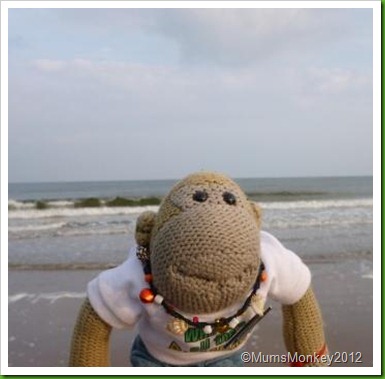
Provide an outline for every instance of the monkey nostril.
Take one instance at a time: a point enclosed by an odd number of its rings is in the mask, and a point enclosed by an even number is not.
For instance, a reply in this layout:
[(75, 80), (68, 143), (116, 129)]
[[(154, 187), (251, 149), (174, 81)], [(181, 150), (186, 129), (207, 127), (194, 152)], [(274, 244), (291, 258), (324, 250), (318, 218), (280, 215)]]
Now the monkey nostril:
[(236, 199), (235, 195), (230, 192), (224, 192), (223, 194), (223, 198), (226, 203), (230, 205), (235, 205), (236, 203)]
[(199, 202), (204, 202), (208, 199), (208, 195), (206, 191), (197, 190), (193, 195), (193, 200)]

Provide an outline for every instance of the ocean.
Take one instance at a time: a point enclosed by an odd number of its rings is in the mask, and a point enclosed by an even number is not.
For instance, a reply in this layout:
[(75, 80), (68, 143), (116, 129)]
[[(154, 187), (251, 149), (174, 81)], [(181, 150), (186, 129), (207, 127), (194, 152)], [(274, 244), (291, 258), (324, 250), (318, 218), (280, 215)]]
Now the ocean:
[[(120, 181), (53, 183), (10, 183), (8, 189), (8, 260), (10, 268), (69, 269), (74, 268), (104, 268), (113, 266), (123, 261), (134, 242), (135, 220), (142, 211), (150, 209), (156, 211), (160, 200), (176, 181), (170, 180), (147, 181)], [(309, 262), (324, 262), (359, 259), (370, 264), (373, 250), (373, 196), (372, 177), (319, 177), (315, 178), (259, 178), (235, 179), (251, 199), (259, 203), (263, 211), (262, 228), (276, 236), (287, 247)]]

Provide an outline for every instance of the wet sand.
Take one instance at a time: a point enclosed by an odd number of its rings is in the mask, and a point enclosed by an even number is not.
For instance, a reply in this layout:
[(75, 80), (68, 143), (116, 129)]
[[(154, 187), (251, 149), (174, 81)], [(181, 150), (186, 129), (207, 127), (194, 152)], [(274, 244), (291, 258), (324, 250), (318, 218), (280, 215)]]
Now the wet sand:
[[(9, 367), (59, 367), (68, 365), (69, 349), (72, 331), (87, 283), (99, 271), (87, 270), (9, 270)], [(369, 367), (373, 365), (373, 290), (372, 269), (370, 260), (353, 261), (308, 264), (313, 276), (313, 286), (322, 310), (329, 349), (333, 352), (361, 353), (361, 363), (348, 362), (335, 364), (335, 366)], [(260, 350), (264, 355), (285, 353), (281, 328), (280, 306), (272, 302), (273, 309), (259, 325), (243, 351), (258, 353)], [(129, 349), (135, 335), (135, 331), (113, 331), (111, 339), (111, 361), (113, 366), (129, 366)], [(255, 366), (286, 366), (279, 363), (256, 363)]]

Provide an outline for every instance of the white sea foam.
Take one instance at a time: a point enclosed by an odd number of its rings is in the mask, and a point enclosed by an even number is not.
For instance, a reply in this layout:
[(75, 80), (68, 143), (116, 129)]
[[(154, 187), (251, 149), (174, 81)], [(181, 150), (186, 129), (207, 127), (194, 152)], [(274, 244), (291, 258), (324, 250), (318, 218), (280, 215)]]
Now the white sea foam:
[(42, 293), (38, 294), (32, 293), (20, 293), (9, 295), (8, 300), (9, 304), (15, 303), (22, 300), (26, 300), (32, 303), (37, 303), (38, 301), (45, 300), (49, 301), (51, 303), (67, 298), (68, 299), (80, 299), (85, 297), (87, 295), (83, 292), (72, 292), (60, 291), (62, 292)]
[(126, 228), (120, 227), (122, 228), (109, 228), (105, 227), (107, 228), (99, 229), (75, 229), (61, 230), (57, 231), (55, 235), (58, 236), (72, 236), (72, 237), (76, 236), (95, 235), (93, 236), (102, 235), (110, 235), (127, 234), (128, 231), (126, 226)]
[(111, 235), (132, 233), (135, 217), (125, 216), (112, 217), (107, 215), (104, 219), (99, 215), (96, 217), (80, 217), (75, 220), (71, 219), (66, 222), (51, 222), (50, 218), (42, 219), (25, 219), (21, 220), (15, 219), (11, 220), (10, 225), (8, 229), (9, 233), (8, 235), (10, 239), (17, 240), (44, 237), (100, 235)]
[(323, 219), (319, 218), (309, 219), (295, 219), (291, 218), (283, 219), (271, 219), (265, 220), (265, 228), (289, 228), (310, 227), (335, 226), (344, 227), (357, 224), (371, 224), (373, 223), (372, 219), (365, 217), (352, 217), (347, 219), (335, 218), (327, 218)]
[(367, 198), (361, 199), (351, 199), (329, 200), (298, 201), (272, 202), (264, 202), (260, 203), (261, 207), (267, 209), (277, 209), (281, 210), (288, 209), (311, 209), (334, 208), (346, 208), (369, 207), (373, 207), (373, 199)]
[(35, 208), (35, 204), (31, 202), (22, 202), (11, 199), (9, 199), (8, 202), (8, 209), (11, 211), (23, 209), (25, 210), (28, 209), (33, 209)]
[(112, 207), (78, 208), (61, 207), (57, 206), (52, 208), (38, 210), (33, 208), (29, 209), (16, 209), (8, 213), (8, 219), (32, 219), (49, 218), (70, 217), (91, 216), (126, 215), (138, 214), (144, 211), (149, 210), (157, 212), (160, 206), (127, 207)]
[(31, 224), (19, 226), (9, 226), (8, 230), (10, 233), (29, 232), (33, 232), (46, 231), (58, 229), (66, 225), (66, 223), (64, 222), (58, 222), (60, 223), (39, 224)]

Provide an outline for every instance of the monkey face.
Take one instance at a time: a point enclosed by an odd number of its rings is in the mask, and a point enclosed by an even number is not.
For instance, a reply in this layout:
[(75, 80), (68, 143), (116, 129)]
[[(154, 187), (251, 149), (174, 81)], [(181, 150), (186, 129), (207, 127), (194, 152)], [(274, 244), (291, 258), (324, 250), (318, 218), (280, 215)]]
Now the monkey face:
[(240, 301), (250, 290), (256, 278), (259, 265), (259, 221), (255, 216), (259, 216), (237, 184), (222, 175), (207, 173), (193, 174), (176, 185), (163, 202), (156, 219), (150, 245), (152, 273), (155, 286), (168, 302), (187, 313), (209, 313), (219, 311)]

